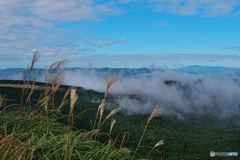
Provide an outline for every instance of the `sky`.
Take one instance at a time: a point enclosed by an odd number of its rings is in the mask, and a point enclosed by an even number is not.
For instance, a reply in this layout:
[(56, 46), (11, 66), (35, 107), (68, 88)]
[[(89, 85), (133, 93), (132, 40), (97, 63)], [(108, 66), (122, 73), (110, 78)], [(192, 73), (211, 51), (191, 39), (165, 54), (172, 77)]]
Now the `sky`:
[(227, 67), (240, 68), (240, 0), (112, 0), (106, 1), (94, 0), (17, 0), (0, 0), (0, 69), (11, 68), (26, 68), (31, 62), (34, 52), (38, 50), (40, 57), (35, 67), (41, 67), (49, 66), (54, 62), (65, 59), (71, 61), (67, 67), (70, 68), (78, 67), (115, 68), (137, 68), (154, 66), (157, 68), (178, 68), (192, 65), (213, 66), (222, 66)]

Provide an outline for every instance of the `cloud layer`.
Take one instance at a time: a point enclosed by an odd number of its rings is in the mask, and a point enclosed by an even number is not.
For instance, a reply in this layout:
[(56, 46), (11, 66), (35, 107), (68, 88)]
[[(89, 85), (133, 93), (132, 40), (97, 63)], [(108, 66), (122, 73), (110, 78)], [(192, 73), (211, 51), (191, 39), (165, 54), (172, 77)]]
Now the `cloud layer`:
[(132, 54), (130, 55), (122, 55), (112, 56), (104, 55), (86, 56), (80, 56), (72, 58), (72, 61), (96, 61), (100, 60), (109, 61), (116, 61), (127, 60), (125, 61), (132, 60), (136, 60), (134, 61), (143, 60), (158, 60), (156, 59), (163, 60), (170, 60), (187, 59), (200, 60), (198, 59), (209, 60), (230, 59), (238, 59), (240, 58), (238, 55), (224, 54)]
[[(239, 97), (240, 93), (240, 83), (234, 81), (223, 74), (213, 77), (205, 75), (195, 75), (193, 74), (176, 72), (171, 70), (167, 70), (164, 72), (155, 72), (147, 76), (148, 77), (142, 76), (138, 78), (128, 77), (122, 77), (110, 88), (109, 92), (116, 94), (127, 94), (131, 93), (136, 95), (135, 98), (127, 95), (115, 98), (119, 105), (129, 113), (127, 114), (139, 113), (150, 114), (156, 105), (163, 108), (163, 115), (175, 116), (182, 120), (186, 118), (194, 118), (207, 115), (211, 115), (212, 118), (221, 119), (229, 119), (237, 116), (240, 111), (240, 101)], [(107, 77), (107, 73), (99, 75), (93, 69), (91, 72), (85, 73), (79, 71), (71, 72), (67, 72), (66, 79), (64, 80), (64, 84), (72, 85), (75, 84), (90, 89), (96, 90), (101, 92), (105, 92)], [(166, 85), (165, 81), (177, 81), (174, 85)]]
[[(158, 71), (148, 74), (143, 74), (136, 77), (131, 76), (129, 77), (122, 77), (109, 88), (109, 93), (119, 96), (113, 96), (116, 102), (129, 114), (150, 114), (156, 105), (164, 109), (162, 114), (170, 117), (174, 116), (181, 120), (194, 118), (199, 118), (203, 116), (209, 116), (215, 120), (225, 120), (232, 119), (239, 117), (240, 109), (240, 80), (232, 80), (232, 73), (221, 73), (214, 76), (199, 74), (193, 74), (182, 72), (176, 72), (172, 70)], [(94, 69), (84, 70), (81, 70), (76, 69), (71, 71), (67, 70), (63, 84), (68, 85), (74, 85), (83, 87), (87, 89), (92, 89), (101, 92), (105, 92), (108, 75), (107, 71), (101, 73)], [(10, 74), (10, 77), (3, 76), (8, 79), (20, 80), (24, 78), (22, 73), (18, 73), (16, 74)], [(37, 81), (43, 82), (45, 77), (40, 75), (37, 79)], [(167, 85), (166, 86), (166, 81), (173, 81)], [(90, 68), (93, 67), (89, 63)]]
[[(92, 44), (103, 43), (103, 41), (99, 42), (98, 37), (92, 36), (84, 36), (87, 34), (93, 34), (98, 32), (85, 28), (79, 28), (72, 30), (59, 29), (55, 27), (58, 24), (63, 22), (84, 21), (104, 21), (100, 16), (116, 15), (122, 11), (107, 3), (94, 3), (90, 0), (65, 0), (61, 1), (53, 0), (38, 0), (34, 1), (28, 0), (21, 0), (17, 1), (11, 0), (0, 2), (0, 19), (1, 23), (0, 28), (0, 54), (3, 60), (8, 60), (12, 56), (16, 56), (15, 60), (17, 61), (30, 60), (33, 52), (37, 49), (46, 56), (62, 55), (62, 57), (72, 55), (77, 55), (80, 53), (87, 51), (93, 51), (96, 49), (90, 45)], [(122, 38), (108, 42), (111, 44), (122, 43)], [(79, 41), (83, 41), (83, 45), (79, 45)], [(128, 41), (123, 37), (124, 42)]]

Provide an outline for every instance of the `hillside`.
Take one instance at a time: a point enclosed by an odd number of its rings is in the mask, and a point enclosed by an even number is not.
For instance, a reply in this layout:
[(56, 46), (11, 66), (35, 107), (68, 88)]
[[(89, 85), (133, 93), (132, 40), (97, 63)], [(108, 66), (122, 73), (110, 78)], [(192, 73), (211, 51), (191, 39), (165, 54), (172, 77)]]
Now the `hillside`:
[[(239, 143), (240, 139), (240, 130), (235, 123), (229, 122), (221, 122), (221, 124), (217, 124), (206, 117), (203, 119), (192, 119), (181, 122), (175, 117), (160, 116), (160, 117), (154, 119), (150, 122), (145, 135), (144, 136), (141, 146), (154, 146), (159, 140), (164, 139), (164, 145), (158, 147), (158, 150), (162, 153), (163, 159), (181, 159), (185, 157), (201, 157), (204, 159), (210, 158), (209, 154), (211, 150), (220, 152), (231, 151), (239, 151), (240, 147)], [(112, 132), (112, 137), (119, 137), (119, 144), (126, 131), (128, 138), (124, 141), (123, 146), (127, 147), (133, 150), (138, 144), (138, 142), (146, 124), (149, 115), (127, 115), (124, 110), (111, 117), (117, 120)], [(91, 122), (94, 122), (99, 104), (104, 97), (104, 93), (100, 93), (92, 90), (86, 90), (78, 86), (76, 93), (79, 97), (75, 104), (73, 112), (77, 116), (80, 112), (85, 112), (81, 116), (74, 121), (74, 127), (81, 129), (91, 130)], [(20, 104), (20, 88), (4, 87), (0, 87), (0, 94), (5, 95), (7, 99), (12, 99), (15, 101), (8, 101), (2, 106), (6, 106), (10, 104)], [(103, 117), (105, 117), (109, 114), (110, 110), (119, 105), (114, 100), (114, 96), (123, 96), (121, 95), (114, 95), (108, 94), (106, 101), (106, 112), (104, 112)], [(56, 109), (60, 104), (65, 93), (64, 91), (57, 91), (54, 98)], [(37, 100), (42, 90), (36, 90), (33, 94), (31, 103)], [(139, 148), (139, 153), (143, 156), (149, 153), (150, 149), (143, 148)], [(106, 122), (102, 129), (102, 133), (109, 131), (110, 121), (106, 121)], [(21, 84), (21, 81), (0, 81), (0, 84)], [(153, 159), (159, 159), (160, 154), (154, 150), (151, 155)], [(62, 113), (67, 115), (69, 111), (69, 107), (62, 107)], [(107, 142), (107, 136), (100, 136), (100, 142)], [(172, 85), (178, 83), (169, 81), (165, 85)], [(70, 86), (62, 85), (61, 88), (65, 90)], [(60, 119), (60, 123), (67, 123), (64, 119)], [(44, 86), (41, 82), (35, 85)], [(223, 127), (212, 127), (213, 124)], [(65, 106), (70, 106), (69, 101)], [(131, 96), (135, 98), (136, 94)]]

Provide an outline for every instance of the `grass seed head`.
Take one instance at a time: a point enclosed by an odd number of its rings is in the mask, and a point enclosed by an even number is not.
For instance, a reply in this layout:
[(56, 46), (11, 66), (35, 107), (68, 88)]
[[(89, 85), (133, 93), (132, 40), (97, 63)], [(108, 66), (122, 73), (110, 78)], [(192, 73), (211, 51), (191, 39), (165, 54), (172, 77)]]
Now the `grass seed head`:
[(32, 88), (27, 98), (26, 102), (27, 104), (28, 100), (30, 100), (31, 96), (33, 93), (35, 83), (36, 79), (39, 69), (37, 69), (37, 71), (35, 73), (34, 80), (33, 81)]
[(99, 105), (100, 115), (100, 122), (104, 111), (105, 101), (105, 99), (103, 99), (101, 104)]
[[(57, 91), (61, 84), (64, 78), (64, 72), (60, 71), (62, 72), (60, 72), (57, 74), (52, 74), (52, 79), (51, 77), (52, 81), (52, 92), (55, 93)], [(55, 83), (58, 81), (57, 85), (55, 87)]]
[(29, 65), (28, 65), (25, 72), (23, 84), (25, 84), (27, 75), (28, 75), (29, 69)]
[[(40, 104), (41, 104), (40, 107), (44, 105), (44, 104), (48, 104), (47, 103), (50, 99), (52, 97), (48, 96), (46, 96), (43, 98), (39, 101), (38, 101), (37, 105)], [(45, 105), (45, 107), (46, 107), (46, 106)], [(45, 109), (46, 111), (46, 108)]]
[(120, 111), (120, 106), (119, 108), (117, 107), (111, 111), (106, 118), (107, 119), (111, 117), (111, 116), (116, 114), (116, 113)]
[(31, 86), (34, 86), (36, 79), (39, 69), (37, 69), (35, 73), (34, 80), (33, 81), (33, 85)]
[(31, 66), (30, 71), (31, 74), (33, 68), (35, 64), (39, 58), (39, 53), (37, 49), (34, 53)]
[(63, 100), (58, 108), (58, 113), (62, 107), (63, 106), (67, 103), (68, 100), (65, 100), (68, 95), (70, 92), (71, 88), (69, 88), (65, 94)]
[(111, 135), (111, 132), (113, 127), (116, 122), (115, 118), (114, 121), (112, 118), (111, 123), (109, 135)]
[(148, 123), (155, 117), (159, 116), (162, 112), (162, 108), (159, 109), (158, 106), (156, 106), (149, 118), (148, 121)]
[(28, 65), (26, 70), (25, 73), (23, 81), (22, 92), (22, 96), (26, 88), (25, 87), (26, 82), (26, 78), (28, 74), (29, 70), (29, 65)]
[(110, 139), (108, 139), (108, 143), (107, 152), (112, 144), (112, 140)]
[(62, 68), (66, 65), (69, 63), (67, 62), (71, 62), (67, 59), (63, 59), (65, 60), (58, 61), (53, 71), (53, 74), (57, 69)]
[(72, 113), (74, 105), (75, 105), (76, 101), (78, 98), (78, 96), (76, 94), (76, 88), (72, 88), (71, 90), (70, 101), (70, 115)]
[(164, 144), (163, 139), (157, 143), (154, 147), (155, 148), (159, 146)]
[(110, 73), (107, 81), (107, 85), (105, 94), (105, 98), (106, 100), (106, 96), (108, 91), (112, 84), (116, 82), (118, 78), (119, 78), (123, 75), (115, 75), (115, 72), (111, 77), (111, 75)]

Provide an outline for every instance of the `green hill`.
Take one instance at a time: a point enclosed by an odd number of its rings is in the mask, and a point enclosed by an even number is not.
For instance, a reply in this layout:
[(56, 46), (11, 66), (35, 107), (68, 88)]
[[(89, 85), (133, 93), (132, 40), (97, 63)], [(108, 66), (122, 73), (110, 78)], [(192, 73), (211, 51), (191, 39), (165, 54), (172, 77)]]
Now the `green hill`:
[[(142, 141), (141, 146), (146, 146), (138, 148), (138, 154), (145, 158), (152, 149), (148, 147), (153, 147), (156, 143), (163, 139), (164, 139), (164, 144), (156, 148), (160, 153), (154, 150), (151, 154), (152, 158), (157, 160), (162, 156), (163, 159), (195, 159), (192, 157), (203, 159), (226, 159), (226, 157), (220, 157), (210, 158), (210, 151), (221, 152), (240, 152), (240, 129), (230, 122), (222, 122), (222, 127), (207, 126), (209, 121), (206, 119), (192, 120), (187, 120), (183, 122), (178, 121), (176, 118), (164, 116), (155, 117), (149, 124)], [(118, 113), (111, 117), (117, 120), (113, 128), (111, 136), (113, 139), (117, 138), (116, 147), (119, 147), (123, 137), (127, 131), (126, 138), (124, 141), (123, 146), (134, 150), (137, 146), (145, 127), (149, 115), (140, 115), (142, 114), (127, 116), (123, 111)], [(76, 87), (76, 93), (78, 96), (73, 112), (76, 117), (79, 113), (84, 112), (80, 117), (75, 119), (73, 123), (74, 129), (84, 129), (90, 131), (96, 116), (97, 110), (100, 103), (95, 103), (104, 98), (104, 93), (100, 93), (92, 90), (86, 90), (81, 87)], [(12, 104), (20, 104), (21, 98), (21, 88), (0, 87), (0, 94), (5, 95), (8, 100), (5, 105), (3, 102), (1, 109), (5, 106)], [(61, 103), (63, 97), (69, 86), (61, 85), (62, 91), (56, 91), (54, 98), (54, 104), (56, 110)], [(119, 105), (114, 100), (114, 95), (108, 95), (106, 101), (106, 110), (103, 115), (104, 118), (109, 114), (112, 109)], [(35, 90), (31, 97), (31, 103), (36, 103), (39, 99), (42, 90)], [(110, 121), (106, 121), (101, 130), (102, 133), (109, 133)], [(22, 84), (22, 81), (15, 81), (1, 80), (0, 84)], [(69, 107), (70, 103), (68, 102), (61, 110), (64, 115), (69, 114)], [(108, 136), (103, 134), (103, 135), (99, 137), (99, 141), (103, 143), (108, 141)], [(67, 120), (61, 117), (58, 121), (64, 124), (67, 124)], [(42, 83), (34, 83), (37, 85), (45, 85)], [(228, 159), (233, 159), (232, 157), (228, 157)], [(69, 99), (70, 95), (66, 98)]]

